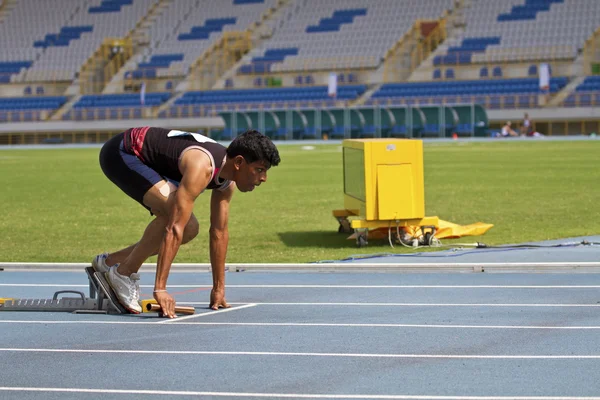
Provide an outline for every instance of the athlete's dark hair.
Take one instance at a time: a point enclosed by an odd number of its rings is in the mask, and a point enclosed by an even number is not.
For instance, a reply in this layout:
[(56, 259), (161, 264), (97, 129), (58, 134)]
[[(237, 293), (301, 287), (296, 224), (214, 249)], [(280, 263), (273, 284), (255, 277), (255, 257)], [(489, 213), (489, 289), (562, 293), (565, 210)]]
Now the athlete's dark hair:
[(228, 157), (232, 158), (239, 155), (243, 156), (248, 163), (252, 163), (258, 161), (262, 161), (267, 163), (271, 166), (277, 166), (281, 160), (277, 149), (269, 137), (255, 130), (248, 130), (233, 139), (226, 152)]

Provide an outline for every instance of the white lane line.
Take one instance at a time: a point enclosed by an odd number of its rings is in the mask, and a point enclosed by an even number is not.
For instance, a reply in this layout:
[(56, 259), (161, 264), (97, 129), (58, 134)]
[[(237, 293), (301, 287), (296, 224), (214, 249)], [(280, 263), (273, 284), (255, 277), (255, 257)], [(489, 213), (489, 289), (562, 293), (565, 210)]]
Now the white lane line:
[(212, 316), (242, 309), (257, 306), (257, 304), (251, 303), (253, 304), (248, 304), (237, 307), (233, 307), (225, 309), (216, 310), (212, 310), (207, 312), (180, 317), (172, 319), (166, 319), (156, 323), (164, 324), (167, 323), (176, 323), (174, 322), (180, 323), (181, 321), (204, 316)]
[[(455, 329), (524, 330), (600, 330), (600, 326), (552, 326), (542, 325), (538, 326), (534, 325), (479, 325), (425, 324), (412, 324), (370, 323), (366, 324), (356, 323), (296, 323), (292, 322), (286, 323), (252, 322), (189, 322), (178, 322), (176, 325), (217, 326), (235, 326), (258, 327), (326, 327), (333, 328), (407, 328), (430, 329)], [(29, 324), (52, 325), (157, 325), (157, 322), (141, 321), (71, 321), (41, 320), (0, 320), (0, 324)]]
[[(600, 285), (313, 285), (278, 284), (274, 285), (227, 285), (227, 288), (279, 288), (292, 289), (296, 288), (305, 289), (310, 288), (321, 289), (599, 289)], [(0, 283), (0, 286), (11, 287), (77, 287), (86, 288), (90, 285), (84, 284), (62, 284), (58, 283), (54, 284), (50, 283)], [(212, 288), (212, 283), (205, 285), (169, 285), (169, 289), (182, 288)], [(139, 285), (143, 288), (153, 288), (153, 285)]]
[(224, 397), (257, 398), (297, 398), (320, 399), (395, 399), (420, 400), (424, 399), (443, 400), (506, 400), (510, 399), (515, 400), (599, 400), (600, 397), (548, 396), (452, 396), (426, 395), (388, 395), (374, 394), (370, 395), (364, 394), (317, 394), (295, 393), (263, 393), (241, 392), (220, 392), (198, 391), (182, 391), (123, 389), (109, 389), (42, 387), (5, 387), (0, 387), (0, 391), (33, 392), (85, 393), (104, 394), (136, 394), (170, 396), (201, 396)]
[(282, 357), (311, 357), (334, 358), (363, 358), (386, 359), (493, 359), (510, 360), (514, 359), (523, 360), (600, 360), (600, 355), (495, 355), (441, 354), (403, 354), (369, 353), (330, 353), (308, 352), (270, 352), (248, 351), (222, 351), (180, 350), (134, 350), (112, 349), (55, 349), (33, 348), (0, 348), (0, 352), (31, 353), (52, 353), (103, 354), (170, 355), (183, 355), (196, 356), (200, 355), (229, 356), (259, 356)]
[[(288, 306), (333, 306), (331, 307), (345, 306), (358, 307), (356, 306), (377, 307), (600, 307), (599, 303), (586, 304), (542, 303), (538, 304), (534, 303), (380, 303), (358, 302), (256, 302), (257, 305)], [(184, 305), (205, 304), (200, 302), (178, 302), (178, 304)], [(231, 304), (241, 304), (239, 303), (228, 303)]]

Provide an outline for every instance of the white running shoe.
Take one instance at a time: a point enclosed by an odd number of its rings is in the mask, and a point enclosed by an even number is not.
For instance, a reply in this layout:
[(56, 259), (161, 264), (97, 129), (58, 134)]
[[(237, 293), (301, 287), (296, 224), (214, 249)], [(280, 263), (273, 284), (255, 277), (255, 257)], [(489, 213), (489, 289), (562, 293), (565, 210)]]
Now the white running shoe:
[(92, 266), (96, 272), (99, 272), (104, 274), (108, 272), (110, 266), (106, 264), (106, 260), (108, 256), (108, 253), (103, 253), (94, 257), (92, 261)]
[(142, 309), (139, 303), (140, 295), (140, 291), (139, 282), (140, 276), (136, 273), (131, 274), (129, 277), (122, 275), (117, 272), (117, 268), (120, 264), (115, 265), (110, 267), (108, 271), (105, 275), (108, 281), (122, 306), (126, 308), (130, 313), (137, 314), (141, 313)]

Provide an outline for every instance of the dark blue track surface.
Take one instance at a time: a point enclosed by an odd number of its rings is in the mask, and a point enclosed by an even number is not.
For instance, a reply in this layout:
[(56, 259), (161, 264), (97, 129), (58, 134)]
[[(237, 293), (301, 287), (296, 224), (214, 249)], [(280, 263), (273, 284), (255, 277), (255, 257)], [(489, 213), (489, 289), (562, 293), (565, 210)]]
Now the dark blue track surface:
[[(202, 397), (209, 398), (430, 398), (445, 398), (592, 397), (600, 395), (600, 274), (590, 273), (299, 273), (228, 272), (227, 297), (234, 309), (214, 312), (206, 309), (212, 276), (206, 272), (171, 274), (168, 287), (180, 304), (190, 304), (198, 308), (195, 315), (174, 320), (159, 319), (155, 314), (131, 315), (77, 315), (64, 313), (0, 312), (0, 399), (70, 399), (93, 398), (129, 399)], [(48, 272), (0, 271), (0, 297), (50, 298), (55, 291), (67, 289), (87, 291), (87, 278), (84, 272)], [(142, 273), (142, 297), (149, 297), (154, 279), (153, 273)]]

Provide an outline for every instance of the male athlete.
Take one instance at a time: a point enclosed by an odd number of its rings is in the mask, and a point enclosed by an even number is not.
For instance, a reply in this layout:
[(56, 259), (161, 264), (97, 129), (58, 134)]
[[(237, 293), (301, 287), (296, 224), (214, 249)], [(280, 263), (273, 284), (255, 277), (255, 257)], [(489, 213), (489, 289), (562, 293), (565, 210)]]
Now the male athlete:
[(164, 317), (175, 318), (175, 299), (167, 293), (167, 280), (171, 266), (180, 246), (192, 240), (199, 233), (198, 221), (192, 213), (195, 199), (207, 189), (211, 189), (210, 222), (210, 257), (213, 279), (213, 286), (210, 296), (210, 308), (215, 309), (230, 307), (225, 300), (225, 262), (228, 243), (228, 227), (229, 205), (236, 186), (242, 192), (252, 191), (255, 187), (266, 181), (268, 168), (279, 165), (280, 159), (278, 150), (268, 137), (255, 130), (250, 130), (236, 137), (227, 148), (200, 134), (152, 127), (141, 127), (130, 129), (114, 137), (104, 144), (100, 153), (100, 165), (105, 175), (124, 192), (150, 211), (155, 217), (146, 228), (139, 242), (117, 252), (100, 254), (93, 259), (92, 264), (96, 271), (104, 273), (122, 305), (131, 313), (140, 313), (138, 271), (145, 260), (158, 253), (157, 268), (153, 296), (161, 307)]

